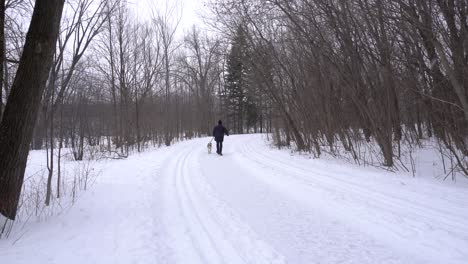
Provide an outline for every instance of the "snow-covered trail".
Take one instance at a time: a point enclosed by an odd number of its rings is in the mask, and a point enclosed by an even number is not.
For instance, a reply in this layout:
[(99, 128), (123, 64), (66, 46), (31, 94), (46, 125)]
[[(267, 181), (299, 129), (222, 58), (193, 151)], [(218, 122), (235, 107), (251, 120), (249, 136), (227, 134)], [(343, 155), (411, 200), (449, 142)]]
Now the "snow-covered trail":
[(163, 217), (168, 236), (167, 241), (171, 243), (170, 247), (174, 249), (173, 261), (181, 263), (284, 263), (283, 258), (265, 243), (243, 222), (239, 219), (238, 215), (225, 204), (218, 193), (207, 183), (201, 169), (200, 157), (207, 155), (206, 150), (202, 147), (204, 140), (195, 140), (182, 147), (175, 156), (168, 159), (166, 169), (163, 173), (164, 177), (163, 191), (161, 200), (163, 205)]
[(68, 210), (64, 210), (60, 215), (51, 217), (47, 222), (36, 222), (30, 221), (25, 224), (25, 228), (18, 230), (7, 240), (0, 240), (0, 264), (25, 263), (68, 263), (72, 264), (95, 263), (153, 263), (159, 259), (164, 259), (169, 249), (159, 242), (164, 240), (160, 238), (159, 207), (157, 199), (162, 161), (162, 154), (171, 155), (176, 149), (171, 148), (132, 156), (125, 160), (112, 160), (101, 164), (102, 175), (98, 177), (98, 182), (86, 192), (81, 193), (75, 205)]
[(338, 164), (332, 161), (307, 159), (269, 148), (260, 134), (226, 137), (224, 157), (206, 153), (207, 138), (178, 143), (171, 147), (134, 156), (127, 160), (110, 162), (103, 167), (103, 175), (93, 190), (85, 194), (71, 210), (45, 223), (29, 223), (20, 240), (0, 240), (0, 263), (228, 263), (466, 263), (468, 259), (468, 227), (465, 223), (468, 216), (468, 190), (466, 186), (444, 185), (431, 180), (417, 179), (369, 168)]
[[(468, 228), (463, 221), (468, 217), (467, 192), (466, 188), (442, 185), (433, 181), (415, 179), (375, 170), (367, 170), (355, 166), (339, 165), (321, 160), (310, 160), (291, 156), (287, 152), (268, 149), (261, 137), (240, 137), (228, 155), (232, 160), (222, 158), (220, 167), (226, 168), (224, 174), (216, 176), (213, 165), (206, 167), (209, 180), (243, 216), (260, 235), (283, 253), (291, 263), (466, 263), (468, 258)], [(209, 158), (201, 158), (204, 162), (211, 163)], [(247, 199), (239, 199), (240, 195)]]

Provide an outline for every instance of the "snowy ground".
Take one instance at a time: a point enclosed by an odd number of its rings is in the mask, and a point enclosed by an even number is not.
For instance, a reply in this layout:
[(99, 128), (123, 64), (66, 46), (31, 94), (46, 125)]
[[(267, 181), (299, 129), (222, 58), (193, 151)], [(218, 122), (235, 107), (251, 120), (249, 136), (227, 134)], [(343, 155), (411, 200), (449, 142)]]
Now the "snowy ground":
[(133, 156), (125, 160), (107, 162), (101, 166), (102, 174), (92, 189), (84, 193), (73, 207), (60, 215), (41, 222), (29, 221), (23, 229), (15, 231), (10, 238), (0, 241), (0, 263), (245, 263), (467, 263), (468, 257), (468, 185), (464, 183), (442, 183), (430, 177), (422, 178), (388, 172), (373, 168), (364, 168), (325, 159), (308, 159), (306, 155), (292, 155), (287, 151), (271, 150), (260, 135), (227, 137), (223, 157), (206, 153), (207, 139), (199, 139), (180, 143), (170, 147)]

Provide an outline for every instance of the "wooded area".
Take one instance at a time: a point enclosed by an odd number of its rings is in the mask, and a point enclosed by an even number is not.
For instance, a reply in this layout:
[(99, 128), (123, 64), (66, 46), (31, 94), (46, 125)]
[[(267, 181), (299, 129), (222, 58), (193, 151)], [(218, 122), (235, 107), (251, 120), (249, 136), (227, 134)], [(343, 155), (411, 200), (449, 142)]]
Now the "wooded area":
[[(125, 158), (133, 151), (142, 151), (150, 146), (170, 145), (178, 140), (209, 135), (215, 122), (220, 119), (235, 133), (271, 132), (278, 147), (293, 146), (296, 150), (312, 152), (318, 158), (324, 151), (333, 154), (348, 153), (359, 163), (363, 158), (361, 153), (377, 144), (382, 165), (393, 168), (405, 146), (421, 147), (423, 139), (433, 139), (456, 160), (453, 169), (468, 176), (467, 145), (468, 119), (468, 2), (464, 0), (351, 0), (347, 1), (327, 0), (211, 0), (206, 3), (212, 12), (207, 21), (216, 33), (208, 33), (195, 26), (179, 38), (182, 7), (176, 2), (168, 1), (162, 10), (153, 10), (150, 20), (139, 19), (124, 0), (72, 0), (65, 4), (56, 46), (49, 71), (45, 57), (34, 70), (47, 71), (45, 85), (40, 106), (21, 121), (32, 138), (24, 137), (20, 159), (1, 141), (2, 157), (9, 156), (17, 162), (18, 175), (24, 173), (29, 142), (31, 149), (47, 149), (49, 173), (45, 203), (49, 204), (53, 196), (60, 197), (60, 161), (62, 148), (71, 148), (75, 160), (84, 160), (88, 149), (97, 149), (108, 157)], [(0, 4), (0, 90), (2, 123), (0, 137), (16, 137), (9, 124), (18, 122), (14, 114), (27, 111), (8, 107), (16, 98), (28, 97), (35, 88), (16, 95), (12, 92), (21, 73), (22, 60), (27, 60), (27, 39), (23, 18), (31, 16), (33, 8), (27, 0), (3, 0)], [(0, 186), (5, 185), (9, 176), (0, 158)], [(36, 1), (36, 9), (44, 2), (47, 7), (62, 1)], [(11, 204), (1, 191), (0, 203)], [(14, 183), (17, 196), (21, 185), (19, 181)], [(15, 214), (0, 207), (5, 215)], [(31, 84), (43, 82), (32, 78)], [(37, 122), (32, 132), (35, 115)], [(52, 194), (54, 181), (57, 187)]]
[[(468, 73), (468, 3), (463, 0), (414, 1), (358, 0), (345, 1), (319, 0), (228, 1), (211, 1), (220, 23), (241, 40), (235, 42), (242, 48), (243, 81), (258, 101), (266, 100), (274, 113), (273, 124), (277, 145), (290, 145), (292, 140), (298, 150), (312, 151), (318, 158), (324, 149), (335, 154), (342, 149), (353, 154), (357, 161), (360, 155), (355, 147), (364, 141), (377, 143), (385, 166), (392, 167), (400, 156), (401, 145), (420, 145), (422, 139), (433, 138), (451, 153), (457, 161), (457, 168), (467, 175)], [(265, 111), (265, 107), (254, 102), (255, 106)], [(245, 100), (245, 108), (250, 100)]]

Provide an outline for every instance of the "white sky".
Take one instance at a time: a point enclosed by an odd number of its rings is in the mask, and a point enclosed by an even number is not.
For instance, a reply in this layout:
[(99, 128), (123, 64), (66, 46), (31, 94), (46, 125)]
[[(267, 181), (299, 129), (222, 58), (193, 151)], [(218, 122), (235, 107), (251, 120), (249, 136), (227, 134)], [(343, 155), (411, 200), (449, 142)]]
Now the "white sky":
[[(178, 30), (179, 35), (185, 31), (191, 28), (194, 24), (198, 26), (203, 27), (202, 23), (202, 19), (199, 15), (207, 12), (206, 7), (204, 7), (203, 0), (177, 0), (183, 5), (182, 14), (182, 18)], [(142, 16), (142, 18), (149, 19), (151, 18), (151, 7), (155, 6), (159, 7), (163, 9), (166, 1), (172, 4), (174, 0), (129, 0), (129, 7), (134, 10), (138, 16)]]

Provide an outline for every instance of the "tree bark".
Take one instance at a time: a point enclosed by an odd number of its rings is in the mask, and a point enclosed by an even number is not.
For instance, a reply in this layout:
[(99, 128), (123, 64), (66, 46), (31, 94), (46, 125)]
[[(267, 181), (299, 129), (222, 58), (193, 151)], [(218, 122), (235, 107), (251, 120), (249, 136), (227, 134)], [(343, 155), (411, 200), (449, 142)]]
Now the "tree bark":
[(35, 6), (21, 59), (5, 109), (4, 115), (0, 127), (0, 172), (0, 213), (13, 221), (16, 217), (18, 204), (24, 177), (25, 169), (29, 152), (29, 146), (41, 99), (52, 63), (53, 55), (55, 50), (64, 3), (64, 0), (37, 0)]
[(0, 122), (2, 116), (4, 104), (3, 106), (3, 87), (4, 83), (5, 59), (5, 0), (0, 0)]

